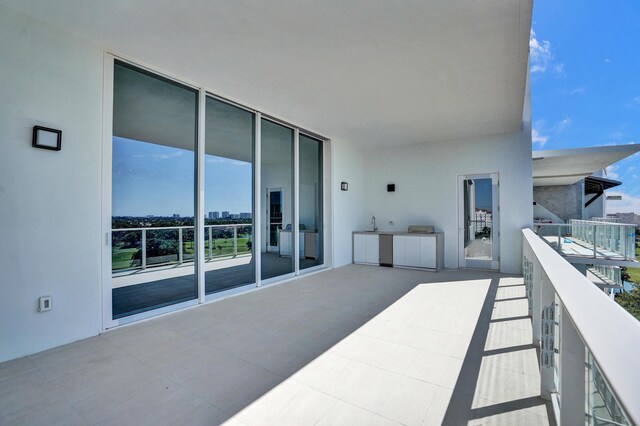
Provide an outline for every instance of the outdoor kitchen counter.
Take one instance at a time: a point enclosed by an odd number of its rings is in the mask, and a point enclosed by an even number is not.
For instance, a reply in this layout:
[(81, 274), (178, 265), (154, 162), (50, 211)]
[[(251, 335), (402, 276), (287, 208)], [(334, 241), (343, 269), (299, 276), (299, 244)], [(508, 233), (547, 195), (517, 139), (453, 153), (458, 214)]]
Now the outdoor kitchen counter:
[[(352, 231), (353, 249), (353, 263), (399, 267), (428, 269), (438, 271), (444, 268), (444, 232), (427, 233), (400, 231), (363, 231)], [(389, 248), (380, 236), (392, 236), (392, 244)]]

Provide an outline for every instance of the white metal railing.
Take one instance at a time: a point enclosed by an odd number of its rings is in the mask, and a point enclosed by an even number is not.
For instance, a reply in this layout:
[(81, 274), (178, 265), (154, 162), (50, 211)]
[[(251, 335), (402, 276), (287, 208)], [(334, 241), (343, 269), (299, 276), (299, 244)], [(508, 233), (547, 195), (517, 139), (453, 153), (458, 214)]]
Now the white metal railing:
[(622, 223), (622, 219), (615, 217), (591, 217), (593, 218), (589, 219), (591, 221), (609, 223)]
[(600, 276), (605, 278), (609, 280), (611, 284), (621, 288), (623, 284), (622, 279), (621, 268), (617, 266), (607, 265), (593, 265), (590, 269), (595, 272)]
[(554, 402), (554, 410), (559, 424), (576, 424), (586, 417), (588, 424), (640, 424), (640, 405), (637, 400), (640, 393), (640, 369), (633, 361), (633, 354), (640, 352), (640, 322), (602, 292), (531, 230), (522, 229), (524, 278), (531, 309), (534, 344), (540, 344), (540, 356), (541, 396)]
[[(164, 227), (112, 228), (112, 272), (127, 270), (145, 270), (149, 268), (192, 262), (195, 249), (194, 234), (194, 226), (168, 226)], [(222, 257), (235, 257), (239, 255), (251, 253), (252, 249), (248, 245), (246, 250), (239, 248), (238, 241), (239, 235), (246, 235), (249, 242), (252, 242), (252, 224), (225, 224), (221, 225), (205, 225), (205, 260), (210, 260)], [(148, 246), (149, 234), (155, 232), (164, 232), (165, 236), (156, 239), (167, 242), (175, 242), (175, 252), (159, 256), (155, 256), (150, 259), (148, 255)], [(126, 248), (116, 247), (116, 236), (121, 233), (135, 233), (140, 235), (133, 245), (130, 241)], [(132, 252), (129, 260), (117, 260), (118, 256), (130, 249), (140, 250), (139, 263)], [(223, 230), (231, 229), (233, 234), (230, 238), (216, 236), (214, 232), (216, 229)], [(216, 240), (227, 240), (232, 239), (231, 251), (227, 246), (216, 245)], [(185, 250), (185, 242), (192, 243), (192, 251)], [(192, 235), (185, 241), (185, 231), (190, 231)], [(173, 231), (177, 233), (172, 236), (166, 237), (166, 233)], [(239, 234), (238, 230), (248, 228), (248, 232)], [(129, 261), (129, 264), (123, 266), (118, 264)], [(215, 253), (217, 247), (219, 253)], [(223, 254), (223, 248), (227, 249)]]
[[(568, 256), (567, 249), (573, 247), (578, 249), (572, 254), (589, 257), (602, 257), (610, 259), (619, 259), (627, 261), (636, 260), (635, 247), (636, 226), (631, 224), (614, 223), (571, 219), (568, 224), (547, 223), (547, 224), (534, 224), (534, 230), (536, 234), (543, 238), (559, 252)], [(565, 244), (576, 244), (576, 246), (569, 246)]]

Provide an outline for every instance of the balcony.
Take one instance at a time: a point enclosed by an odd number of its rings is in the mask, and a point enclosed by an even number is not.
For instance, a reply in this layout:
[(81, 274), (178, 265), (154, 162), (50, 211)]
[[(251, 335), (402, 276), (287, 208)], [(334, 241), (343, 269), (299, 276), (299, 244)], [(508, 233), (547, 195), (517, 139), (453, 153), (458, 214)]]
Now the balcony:
[(554, 424), (556, 417), (566, 424), (587, 421), (592, 424), (638, 424), (640, 409), (636, 403), (640, 371), (619, 361), (640, 348), (640, 324), (595, 287), (530, 230), (523, 231), (524, 278), (489, 272), (447, 269), (439, 273), (355, 265), (331, 270), (111, 331), (99, 336), (0, 364), (0, 424), (168, 424), (172, 423), (249, 425), (260, 424)]
[(635, 253), (635, 225), (629, 224), (603, 222), (595, 220), (571, 220), (569, 224), (535, 224), (534, 229), (535, 233), (539, 236), (559, 253), (574, 263), (593, 263), (591, 259), (598, 259), (599, 264), (628, 265), (633, 266), (637, 263)]

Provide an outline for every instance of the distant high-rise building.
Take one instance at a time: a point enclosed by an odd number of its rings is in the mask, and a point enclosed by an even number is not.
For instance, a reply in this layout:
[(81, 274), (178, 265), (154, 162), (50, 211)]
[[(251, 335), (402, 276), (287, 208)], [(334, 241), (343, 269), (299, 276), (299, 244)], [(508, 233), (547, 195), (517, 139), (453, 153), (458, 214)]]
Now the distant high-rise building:
[(252, 217), (252, 213), (242, 212), (244, 213), (240, 213), (239, 216), (242, 219), (251, 219)]
[(640, 215), (638, 215), (632, 212), (627, 212), (629, 213), (618, 213), (610, 214), (607, 216), (620, 219), (621, 223), (640, 225)]
[(214, 213), (216, 212), (211, 211), (209, 212), (208, 213), (208, 219), (214, 219)]
[(226, 219), (230, 217), (230, 215), (228, 211), (222, 211), (221, 216), (222, 219)]
[(212, 219), (219, 219), (220, 217), (220, 212), (216, 211), (215, 212), (214, 210)]
[(173, 218), (180, 218), (180, 214), (175, 213), (174, 215), (173, 213)]

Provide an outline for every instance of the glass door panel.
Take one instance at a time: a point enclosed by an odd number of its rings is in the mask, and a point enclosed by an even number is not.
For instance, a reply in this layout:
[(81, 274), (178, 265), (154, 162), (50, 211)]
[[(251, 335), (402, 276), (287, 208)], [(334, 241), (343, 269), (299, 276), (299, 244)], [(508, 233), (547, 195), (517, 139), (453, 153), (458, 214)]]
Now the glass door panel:
[(194, 175), (198, 92), (193, 89), (116, 60), (114, 71), (112, 166), (112, 316), (117, 319), (197, 298), (197, 289), (194, 271), (194, 234), (195, 188)]
[(263, 119), (261, 123), (261, 199), (265, 201), (260, 212), (263, 225), (260, 231), (262, 244), (260, 251), (262, 259), (261, 266), (261, 279), (268, 279), (294, 272), (293, 239), (293, 207), (293, 130), (267, 120)]
[(498, 200), (497, 193), (497, 174), (473, 175), (459, 177), (461, 198), (460, 209), (460, 251), (461, 266), (494, 269), (498, 269), (498, 241), (496, 233), (497, 227), (497, 204)]
[(255, 264), (253, 254), (253, 179), (254, 115), (250, 112), (210, 97), (206, 101), (205, 188), (205, 292), (208, 294), (255, 282)]
[(300, 246), (300, 255), (299, 266), (300, 270), (323, 264), (323, 146), (322, 141), (301, 134), (299, 138), (299, 200)]

